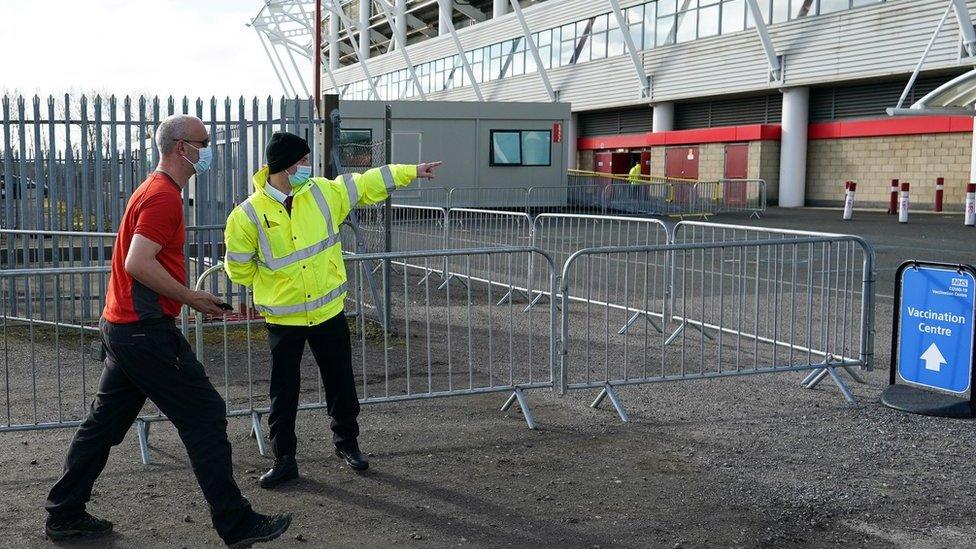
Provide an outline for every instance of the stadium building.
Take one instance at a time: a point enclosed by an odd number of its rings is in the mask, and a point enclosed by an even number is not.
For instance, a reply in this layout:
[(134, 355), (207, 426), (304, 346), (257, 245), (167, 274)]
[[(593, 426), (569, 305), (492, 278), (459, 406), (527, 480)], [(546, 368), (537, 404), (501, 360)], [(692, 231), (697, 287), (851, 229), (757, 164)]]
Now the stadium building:
[[(837, 205), (843, 202), (845, 180), (857, 181), (860, 205), (886, 206), (892, 179), (912, 182), (912, 204), (932, 206), (937, 178), (944, 178), (946, 209), (962, 209), (971, 175), (973, 117), (968, 108), (929, 109), (926, 116), (889, 116), (885, 109), (910, 105), (972, 68), (974, 0), (560, 0), (511, 2), (507, 0), (322, 0), (320, 91), (349, 100), (383, 100), (563, 102), (571, 104), (572, 120), (561, 132), (570, 145), (570, 163), (581, 169), (625, 173), (639, 161), (645, 174), (698, 179), (741, 178), (766, 180), (770, 203), (788, 207)], [(288, 94), (312, 93), (293, 59), (314, 50), (314, 25), (295, 23), (313, 20), (314, 2), (269, 2), (253, 22)]]

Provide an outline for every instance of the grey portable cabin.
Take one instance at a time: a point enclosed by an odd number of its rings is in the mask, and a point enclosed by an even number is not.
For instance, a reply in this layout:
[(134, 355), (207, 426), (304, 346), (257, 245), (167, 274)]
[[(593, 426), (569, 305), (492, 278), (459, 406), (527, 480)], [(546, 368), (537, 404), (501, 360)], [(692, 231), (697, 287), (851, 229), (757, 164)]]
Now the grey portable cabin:
[[(409, 188), (398, 191), (394, 198), (394, 203), (446, 207), (447, 192), (435, 190), (440, 188), (457, 189), (451, 195), (450, 207), (487, 208), (564, 207), (567, 199), (568, 144), (564, 132), (570, 122), (570, 105), (565, 103), (466, 102), (412, 101), (339, 101), (339, 109), (343, 151), (363, 150), (364, 156), (353, 160), (354, 154), (345, 154), (352, 166), (344, 166), (345, 171), (354, 171), (357, 164), (364, 167), (379, 165), (384, 161), (384, 121), (386, 104), (391, 106), (391, 163), (408, 163), (441, 160), (445, 162), (434, 181), (419, 181)], [(527, 194), (523, 189), (530, 187), (544, 188), (544, 192), (532, 193), (531, 204), (526, 204)]]

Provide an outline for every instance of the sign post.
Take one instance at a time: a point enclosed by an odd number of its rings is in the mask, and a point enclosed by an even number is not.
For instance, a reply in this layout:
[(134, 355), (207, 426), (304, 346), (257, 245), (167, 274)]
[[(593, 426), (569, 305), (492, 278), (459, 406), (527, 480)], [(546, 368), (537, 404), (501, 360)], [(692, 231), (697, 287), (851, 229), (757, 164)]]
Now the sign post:
[(976, 410), (973, 387), (976, 360), (974, 354), (976, 337), (976, 267), (917, 261), (908, 261), (898, 268), (896, 279), (890, 384), (882, 396), (882, 402), (892, 408), (919, 414), (948, 417), (974, 417)]

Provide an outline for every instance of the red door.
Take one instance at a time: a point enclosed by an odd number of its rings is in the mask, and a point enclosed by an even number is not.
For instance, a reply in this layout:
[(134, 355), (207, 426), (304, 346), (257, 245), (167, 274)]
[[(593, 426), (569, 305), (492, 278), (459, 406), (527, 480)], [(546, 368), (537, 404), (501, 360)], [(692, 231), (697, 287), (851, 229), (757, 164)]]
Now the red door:
[[(696, 180), (699, 176), (699, 149), (696, 145), (689, 147), (674, 147), (665, 149), (665, 176), (671, 178)], [(692, 183), (675, 182), (673, 192), (668, 194), (672, 201), (679, 204), (687, 204), (691, 202), (694, 188)]]
[(608, 152), (597, 152), (595, 156), (595, 171), (601, 173), (612, 173), (611, 169), (612, 161), (612, 153)]
[(674, 147), (666, 149), (666, 158), (665, 175), (670, 178), (691, 179), (698, 179), (699, 173), (699, 149), (696, 145), (691, 147)]
[(650, 175), (650, 151), (644, 150), (646, 151), (641, 151), (640, 155), (641, 175)]
[[(743, 180), (748, 178), (748, 144), (731, 144), (725, 146), (725, 161), (724, 178), (728, 180)], [(743, 181), (726, 181), (724, 188), (724, 197), (727, 204), (741, 206), (747, 202), (747, 183)]]

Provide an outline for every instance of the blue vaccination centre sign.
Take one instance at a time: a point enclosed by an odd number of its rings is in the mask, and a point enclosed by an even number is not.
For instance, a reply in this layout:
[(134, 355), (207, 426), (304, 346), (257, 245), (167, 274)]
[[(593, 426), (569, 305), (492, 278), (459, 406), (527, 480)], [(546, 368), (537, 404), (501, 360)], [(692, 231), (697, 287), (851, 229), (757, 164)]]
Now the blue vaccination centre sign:
[(917, 386), (962, 395), (971, 391), (974, 350), (974, 318), (976, 314), (976, 275), (970, 267), (910, 262), (899, 269), (896, 350), (894, 356), (900, 381)]

